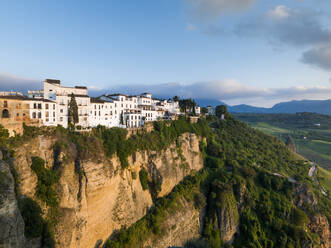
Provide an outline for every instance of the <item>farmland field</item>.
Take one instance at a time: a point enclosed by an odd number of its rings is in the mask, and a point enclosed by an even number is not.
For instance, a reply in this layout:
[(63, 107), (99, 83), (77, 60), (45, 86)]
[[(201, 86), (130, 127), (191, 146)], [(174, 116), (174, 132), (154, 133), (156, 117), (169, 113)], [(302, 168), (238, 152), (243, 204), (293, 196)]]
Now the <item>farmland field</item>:
[[(288, 137), (291, 137), (295, 144), (296, 150), (297, 153), (310, 160), (315, 162), (327, 170), (331, 171), (331, 116), (327, 116), (309, 113), (301, 113), (297, 114), (274, 114), (235, 114), (234, 116), (238, 119), (246, 123), (250, 126), (261, 131), (279, 138), (285, 142)], [(316, 120), (322, 123), (320, 126), (316, 125)]]

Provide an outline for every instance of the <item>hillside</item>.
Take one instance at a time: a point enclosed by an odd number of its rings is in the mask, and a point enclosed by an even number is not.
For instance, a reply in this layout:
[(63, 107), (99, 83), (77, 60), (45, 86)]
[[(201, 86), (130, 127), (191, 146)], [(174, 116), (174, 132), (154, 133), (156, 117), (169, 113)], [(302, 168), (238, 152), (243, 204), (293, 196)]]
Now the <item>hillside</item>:
[(331, 126), (331, 117), (327, 115), (323, 115), (312, 113), (298, 113), (294, 114), (234, 114), (236, 118), (249, 124), (250, 126), (277, 137), (286, 142), (290, 136), (296, 147), (296, 152), (310, 160), (316, 162), (326, 169), (331, 169), (331, 134), (330, 130)]
[[(173, 226), (168, 226), (168, 220), (175, 217), (177, 212), (184, 212), (187, 205), (194, 206), (196, 210), (201, 211), (201, 216), (192, 216), (194, 224), (200, 221), (200, 237), (187, 241), (184, 247), (228, 247), (227, 242), (232, 242), (233, 247), (329, 247), (330, 234), (329, 230), (330, 216), (330, 200), (322, 195), (319, 188), (308, 175), (310, 166), (304, 162), (299, 160), (280, 142), (276, 139), (249, 128), (245, 125), (230, 118), (222, 123), (218, 121), (213, 124), (214, 132), (207, 140), (203, 147), (203, 152), (205, 159), (205, 168), (198, 173), (187, 178), (173, 190), (169, 196), (158, 200), (155, 207), (142, 219), (129, 228), (124, 229), (112, 236), (105, 247), (168, 247), (157, 245), (162, 241), (171, 239), (178, 229), (178, 225), (185, 227), (185, 219), (178, 219)], [(196, 226), (194, 233), (199, 230)]]
[[(0, 142), (2, 153), (0, 181), (0, 225), (4, 231), (9, 224), (17, 232), (0, 232), (0, 246), (14, 247), (100, 247), (104, 242), (106, 247), (229, 247), (230, 242), (235, 247), (330, 247), (331, 199), (322, 195), (320, 186), (307, 174), (311, 165), (299, 160), (278, 139), (251, 128), (226, 114), (226, 121), (211, 119), (193, 124), (184, 119), (171, 122), (154, 122), (154, 132), (141, 131), (135, 134), (127, 134), (126, 130), (98, 128), (89, 133), (74, 133), (59, 127), (55, 129), (41, 129), (25, 127), (25, 135), (10, 139), (1, 128)], [(326, 174), (320, 176), (328, 180)]]

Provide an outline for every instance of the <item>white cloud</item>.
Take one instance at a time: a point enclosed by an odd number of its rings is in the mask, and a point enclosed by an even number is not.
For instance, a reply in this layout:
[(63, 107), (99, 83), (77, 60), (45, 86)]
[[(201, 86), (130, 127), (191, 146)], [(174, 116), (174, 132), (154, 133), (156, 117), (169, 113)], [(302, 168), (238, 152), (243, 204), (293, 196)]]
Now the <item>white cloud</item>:
[(34, 79), (16, 76), (11, 74), (4, 73), (0, 73), (0, 91), (7, 91), (12, 90), (17, 91), (21, 91), (25, 92), (27, 89), (31, 89), (31, 90), (40, 88), (42, 84), (42, 81), (38, 79)]
[(113, 88), (110, 92), (112, 93), (123, 92), (127, 94), (136, 94), (147, 91), (158, 97), (168, 98), (177, 95), (182, 98), (209, 99), (215, 99), (223, 101), (229, 104), (251, 104), (266, 107), (270, 107), (276, 103), (283, 101), (294, 100), (313, 99), (311, 100), (324, 99), (331, 99), (331, 86), (329, 87), (317, 85), (308, 87), (306, 86), (297, 86), (285, 88), (263, 88), (251, 87), (244, 84), (233, 79), (229, 79), (225, 80), (205, 81), (196, 82), (191, 84), (174, 83), (170, 83), (155, 85), (127, 85)]
[(280, 6), (276, 6), (275, 9), (271, 10), (267, 12), (267, 16), (271, 19), (276, 20), (282, 20), (288, 18), (290, 15), (290, 9), (283, 5), (278, 5)]

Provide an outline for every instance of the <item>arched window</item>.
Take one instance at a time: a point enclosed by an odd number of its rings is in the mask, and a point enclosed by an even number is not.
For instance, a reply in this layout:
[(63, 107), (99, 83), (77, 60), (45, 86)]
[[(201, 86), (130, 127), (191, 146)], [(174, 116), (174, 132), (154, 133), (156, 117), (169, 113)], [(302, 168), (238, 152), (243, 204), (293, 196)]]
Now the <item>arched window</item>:
[(4, 109), (2, 112), (2, 118), (9, 118), (10, 117), (9, 112), (7, 109)]

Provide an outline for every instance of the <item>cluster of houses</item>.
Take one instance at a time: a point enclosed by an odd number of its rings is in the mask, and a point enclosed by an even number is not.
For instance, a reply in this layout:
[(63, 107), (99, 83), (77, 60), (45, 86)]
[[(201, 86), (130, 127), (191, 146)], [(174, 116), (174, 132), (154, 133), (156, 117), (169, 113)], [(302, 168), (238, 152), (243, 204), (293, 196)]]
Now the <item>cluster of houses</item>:
[[(29, 91), (27, 96), (17, 92), (0, 92), (0, 106), (1, 114), (0, 123), (12, 133), (21, 133), (23, 121), (26, 125), (47, 126), (54, 126), (61, 125), (68, 128), (68, 114), (69, 106), (72, 96), (74, 96), (78, 109), (78, 121), (77, 125), (83, 130), (100, 125), (108, 127), (136, 128), (144, 126), (146, 122), (161, 120), (172, 120), (181, 114), (179, 102), (171, 100), (162, 100), (154, 98), (148, 93), (144, 93), (140, 95), (131, 95), (119, 94), (103, 95), (95, 98), (88, 96), (88, 92), (87, 88), (82, 86), (68, 87), (62, 86), (60, 80), (46, 79), (43, 83), (43, 90), (35, 91)], [(196, 106), (194, 110), (195, 114), (200, 115), (200, 107)]]

